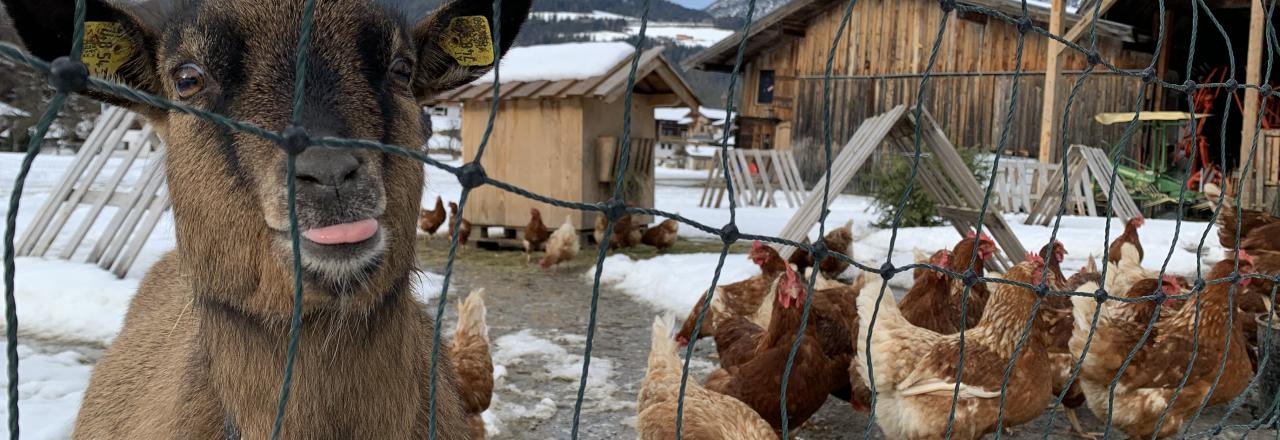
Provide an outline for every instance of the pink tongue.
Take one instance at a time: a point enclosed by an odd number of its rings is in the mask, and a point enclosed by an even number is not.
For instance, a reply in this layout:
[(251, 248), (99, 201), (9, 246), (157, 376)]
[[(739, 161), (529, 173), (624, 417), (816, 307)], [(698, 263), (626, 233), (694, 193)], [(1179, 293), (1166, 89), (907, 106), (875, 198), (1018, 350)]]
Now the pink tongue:
[(303, 236), (309, 240), (319, 244), (330, 245), (356, 243), (366, 240), (373, 236), (378, 231), (378, 221), (374, 219), (366, 219), (355, 222), (310, 229), (302, 232)]

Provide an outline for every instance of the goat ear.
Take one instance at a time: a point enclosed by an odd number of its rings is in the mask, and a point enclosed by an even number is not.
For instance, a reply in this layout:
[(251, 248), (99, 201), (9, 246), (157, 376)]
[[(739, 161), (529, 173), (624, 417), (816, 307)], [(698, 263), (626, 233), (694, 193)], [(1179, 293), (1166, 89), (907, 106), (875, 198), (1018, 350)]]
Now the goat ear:
[[(469, 83), (492, 69), (497, 60), (493, 39), (493, 0), (455, 0), (442, 7), (429, 17), (416, 25), (412, 34), (418, 48), (418, 66), (415, 74), (414, 93), (421, 100), (430, 99), (439, 93)], [(500, 39), (498, 46), (503, 54), (507, 53), (528, 16), (532, 0), (500, 0)]]
[[(157, 3), (140, 4), (127, 10), (105, 0), (86, 0), (85, 44), (82, 59), (92, 76), (117, 82), (154, 95), (160, 91), (160, 84), (155, 66), (154, 50), (157, 39), (156, 29), (164, 8)], [(74, 26), (74, 2), (65, 0), (2, 0), (21, 39), (29, 52), (39, 58), (49, 61), (70, 54)], [(86, 95), (111, 104), (138, 107), (121, 98), (90, 90)]]

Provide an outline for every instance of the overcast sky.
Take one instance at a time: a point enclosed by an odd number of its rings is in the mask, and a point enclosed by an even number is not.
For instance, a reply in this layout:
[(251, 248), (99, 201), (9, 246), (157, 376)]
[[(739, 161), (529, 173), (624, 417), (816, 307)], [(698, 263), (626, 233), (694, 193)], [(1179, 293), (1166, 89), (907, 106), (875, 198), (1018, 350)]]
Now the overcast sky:
[(671, 0), (672, 2), (689, 8), (696, 9), (702, 9), (713, 2), (715, 0)]

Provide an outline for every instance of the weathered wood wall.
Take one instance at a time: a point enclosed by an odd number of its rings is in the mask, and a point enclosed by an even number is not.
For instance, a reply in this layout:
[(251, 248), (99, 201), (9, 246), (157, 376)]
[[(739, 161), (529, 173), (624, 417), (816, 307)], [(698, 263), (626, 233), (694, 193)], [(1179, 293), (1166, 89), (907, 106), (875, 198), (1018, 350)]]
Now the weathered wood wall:
[[(991, 150), (999, 144), (1014, 93), (1014, 78), (1010, 75), (975, 77), (932, 77), (926, 89), (924, 106), (938, 121), (950, 140), (958, 147), (980, 146)], [(899, 104), (915, 105), (921, 78), (893, 78), (884, 79), (834, 80), (831, 85), (832, 148), (835, 153), (864, 119), (884, 112)], [(1123, 124), (1104, 126), (1093, 120), (1096, 113), (1131, 111), (1142, 83), (1140, 79), (1116, 75), (1091, 75), (1073, 103), (1066, 132), (1069, 142), (1106, 148), (1116, 142), (1125, 128)], [(823, 171), (824, 124), (821, 80), (806, 80), (801, 82), (793, 142), (798, 162), (807, 181), (820, 177)], [(1044, 76), (1022, 76), (1017, 79), (1017, 99), (1005, 144), (1005, 155), (1034, 156), (1037, 150)], [(1144, 134), (1139, 130), (1134, 139)]]
[[(834, 145), (841, 145), (861, 119), (881, 112), (897, 104), (914, 102), (921, 74), (926, 68), (944, 15), (933, 0), (864, 0), (857, 3), (850, 23), (838, 44), (832, 70), (832, 100)], [(994, 146), (1012, 88), (1010, 72), (1016, 71), (1019, 35), (1015, 26), (983, 15), (950, 13), (932, 71), (943, 76), (933, 78), (926, 105), (958, 146), (973, 145)], [(812, 167), (812, 140), (822, 138), (822, 76), (845, 3), (835, 1), (830, 10), (809, 24), (802, 35), (793, 35), (744, 65), (739, 112), (745, 117), (777, 118), (782, 125), (792, 121), (792, 143), (807, 179), (821, 174)], [(1086, 85), (1073, 108), (1072, 141), (1100, 145), (1118, 131), (1101, 127), (1087, 119), (1099, 111), (1129, 111), (1141, 81), (1097, 74)], [(1019, 103), (1008, 145), (1011, 150), (1027, 150), (1038, 143), (1038, 127), (1048, 39), (1038, 34), (1028, 34), (1022, 45), (1022, 70), (1028, 75), (1019, 81)], [(1150, 62), (1151, 54), (1125, 49), (1120, 39), (1098, 38), (1099, 56), (1123, 69), (1142, 69)], [(775, 71), (774, 98), (772, 104), (758, 104), (756, 93), (761, 70)], [(1086, 57), (1069, 50), (1063, 64), (1066, 71), (1080, 70), (1086, 66)], [(979, 77), (945, 77), (945, 74), (968, 74), (989, 73)], [(1068, 75), (1064, 82), (1074, 84), (1074, 76)]]

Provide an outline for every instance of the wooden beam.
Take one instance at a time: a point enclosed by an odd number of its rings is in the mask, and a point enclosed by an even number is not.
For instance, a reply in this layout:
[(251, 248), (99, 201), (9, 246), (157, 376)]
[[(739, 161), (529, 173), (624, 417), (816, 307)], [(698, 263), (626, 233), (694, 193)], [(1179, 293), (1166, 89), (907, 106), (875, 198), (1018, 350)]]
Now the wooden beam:
[[(1160, 20), (1163, 19), (1164, 25), (1164, 34), (1159, 36), (1161, 42), (1161, 49), (1159, 53), (1155, 54), (1157, 58), (1156, 71), (1157, 78), (1162, 79), (1166, 78), (1168, 69), (1170, 50), (1173, 43), (1170, 38), (1172, 29), (1173, 17), (1173, 10), (1169, 8), (1165, 13), (1163, 18), (1157, 16), (1153, 25), (1154, 29), (1160, 29)], [(1165, 98), (1165, 87), (1155, 87), (1154, 105), (1153, 110), (1157, 111), (1162, 110)]]
[[(1058, 84), (1061, 68), (1061, 49), (1063, 45), (1055, 40), (1049, 40), (1048, 44), (1047, 59), (1041, 122), (1039, 157), (1040, 162), (1047, 163), (1054, 161), (1054, 150), (1056, 146), (1056, 128), (1058, 123), (1057, 94)], [(1064, 27), (1065, 0), (1052, 0), (1051, 13), (1049, 32), (1056, 35), (1061, 35)]]
[[(1084, 35), (1094, 23), (1094, 11), (1090, 5), (1091, 8), (1078, 10), (1077, 13), (1082, 18), (1063, 36), (1065, 40), (1074, 42)], [(1098, 16), (1102, 16), (1113, 6), (1117, 3), (1117, 0), (1100, 0), (1101, 4), (1098, 7)], [(1067, 47), (1058, 43), (1055, 50), (1059, 53)], [(1061, 32), (1053, 32), (1054, 34), (1061, 35)], [(1050, 27), (1053, 26), (1052, 17)]]
[[(1245, 84), (1258, 84), (1262, 82), (1261, 69), (1264, 36), (1265, 10), (1261, 0), (1253, 0), (1250, 12), (1247, 60), (1245, 75)], [(1245, 89), (1245, 96), (1243, 112), (1242, 131), (1239, 159), (1240, 175), (1242, 179), (1247, 176), (1243, 167), (1247, 161), (1254, 137), (1254, 132), (1258, 123), (1259, 101), (1259, 93), (1254, 89)], [(1252, 191), (1253, 182), (1241, 181), (1242, 190), (1248, 192)], [(1257, 189), (1261, 189), (1263, 177), (1259, 175), (1255, 177)], [(1254, 160), (1254, 167), (1261, 166), (1260, 161)]]

